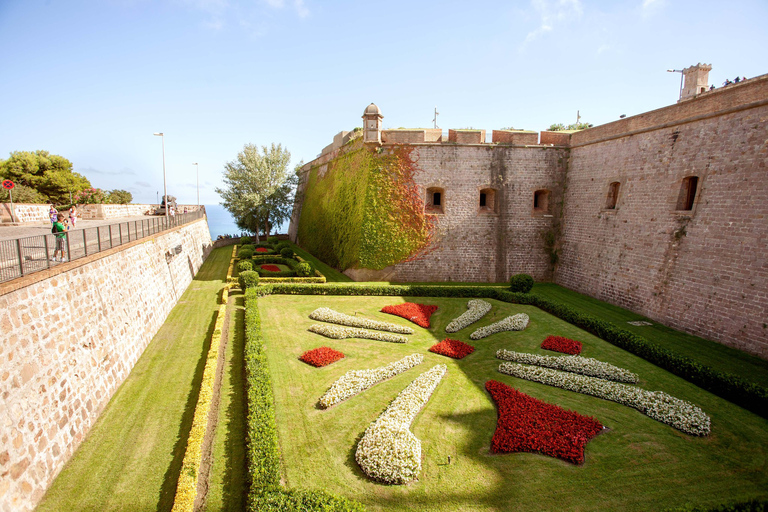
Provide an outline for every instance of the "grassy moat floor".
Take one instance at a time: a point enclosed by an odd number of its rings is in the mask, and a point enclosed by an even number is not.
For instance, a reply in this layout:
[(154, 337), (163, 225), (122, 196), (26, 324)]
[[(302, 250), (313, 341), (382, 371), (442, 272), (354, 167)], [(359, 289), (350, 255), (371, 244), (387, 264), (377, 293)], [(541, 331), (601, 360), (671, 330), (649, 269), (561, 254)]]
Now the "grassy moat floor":
[[(473, 344), (477, 351), (460, 361), (427, 352), (428, 347), (446, 337), (444, 326), (466, 309), (466, 299), (420, 298), (411, 301), (439, 305), (428, 331), (403, 319), (378, 312), (382, 306), (410, 300), (398, 297), (268, 296), (259, 301), (275, 397), (284, 481), (289, 487), (322, 488), (362, 502), (371, 510), (661, 510), (689, 503), (709, 504), (768, 496), (768, 422), (538, 309), (493, 301), (493, 312), (475, 325), (449, 336)], [(170, 511), (198, 393), (220, 291), (224, 285), (231, 247), (214, 250), (71, 460), (53, 484), (38, 511)], [(705, 438), (691, 437), (625, 406), (499, 374), (494, 352), (499, 348), (546, 354), (538, 346), (547, 333), (565, 335), (584, 342), (584, 356), (605, 360), (641, 374), (640, 387), (667, 392), (698, 405), (713, 418), (712, 434)], [(483, 386), (488, 379), (499, 380), (537, 398), (595, 417), (611, 429), (587, 443), (585, 464), (578, 466), (538, 454), (489, 454), (489, 446), (496, 420), (495, 406)], [(384, 486), (366, 479), (354, 461), (355, 442), (401, 389), (436, 363), (448, 364), (448, 373), (410, 429), (423, 442), (423, 470), (418, 480), (403, 486)], [(243, 296), (235, 291), (230, 298), (230, 327), (206, 511), (245, 511), (246, 476), (243, 353)], [(716, 368), (768, 386), (768, 361), (659, 325), (635, 327), (626, 323), (644, 317), (551, 284), (537, 284), (532, 292), (557, 300), (633, 331), (659, 344)], [(355, 339), (332, 340), (307, 332), (309, 312), (320, 306), (414, 327), (416, 333), (406, 345)], [(374, 368), (413, 353), (423, 354), (426, 362), (326, 411), (316, 407), (317, 400), (333, 381), (349, 369)], [(532, 323), (521, 333), (501, 333), (473, 342), (467, 336), (476, 328), (517, 312), (528, 312)], [(304, 350), (326, 345), (345, 353), (345, 358), (325, 368), (313, 368), (297, 360)], [(331, 283), (350, 279), (323, 265), (317, 265)], [(306, 259), (317, 261), (302, 250), (295, 251)]]

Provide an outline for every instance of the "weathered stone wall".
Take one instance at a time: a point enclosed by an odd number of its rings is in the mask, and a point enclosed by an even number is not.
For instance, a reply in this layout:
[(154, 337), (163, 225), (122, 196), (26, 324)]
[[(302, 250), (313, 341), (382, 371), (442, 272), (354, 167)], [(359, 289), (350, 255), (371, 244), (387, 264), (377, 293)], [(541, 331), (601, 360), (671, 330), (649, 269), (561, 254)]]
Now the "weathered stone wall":
[[(549, 254), (545, 251), (542, 233), (550, 229), (558, 217), (558, 206), (567, 154), (565, 149), (442, 144), (417, 146), (414, 155), (419, 170), (414, 178), (424, 199), (428, 188), (442, 188), (443, 214), (436, 214), (438, 226), (434, 249), (420, 259), (395, 265), (385, 273), (389, 279), (400, 281), (460, 281), (491, 282), (506, 281), (514, 273), (527, 272), (539, 281), (551, 278)], [(542, 189), (551, 191), (548, 210), (533, 210), (534, 191)], [(479, 202), (481, 190), (486, 190), (488, 206), (481, 209)]]
[[(555, 279), (559, 284), (640, 313), (662, 323), (768, 358), (768, 260), (765, 253), (768, 225), (768, 79), (758, 79), (701, 96), (702, 97), (619, 122), (573, 134), (565, 200), (562, 255)], [(698, 176), (696, 203), (690, 211), (678, 211), (678, 202), (684, 177)], [(615, 210), (604, 209), (610, 182), (620, 182), (618, 201)]]
[[(158, 204), (128, 204), (124, 205), (114, 204), (88, 204), (78, 206), (78, 218), (90, 220), (116, 219), (126, 217), (143, 215), (158, 208)], [(49, 204), (14, 204), (15, 219), (11, 221), (11, 210), (10, 203), (0, 203), (0, 222), (5, 223), (17, 222), (22, 224), (29, 223), (36, 223), (49, 221)], [(205, 206), (178, 204), (176, 213), (193, 212)], [(67, 214), (69, 210), (62, 210), (61, 213)]]
[(32, 510), (63, 466), (76, 449), (116, 390), (126, 377), (200, 267), (210, 250), (211, 243), (207, 222), (202, 220), (98, 254), (0, 285), (0, 508), (3, 512)]
[(50, 204), (18, 204), (14, 203), (13, 208), (13, 221), (11, 213), (11, 203), (2, 203), (0, 206), (0, 222), (5, 223), (17, 222), (22, 223), (36, 223), (50, 221), (49, 212)]

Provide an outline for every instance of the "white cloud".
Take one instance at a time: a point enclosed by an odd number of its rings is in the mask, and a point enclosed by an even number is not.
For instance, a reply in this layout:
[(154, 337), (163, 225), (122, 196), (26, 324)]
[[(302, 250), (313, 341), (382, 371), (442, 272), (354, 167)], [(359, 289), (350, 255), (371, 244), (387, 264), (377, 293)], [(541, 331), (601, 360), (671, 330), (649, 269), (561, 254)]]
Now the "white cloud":
[(660, 10), (665, 5), (665, 0), (643, 0), (641, 8), (643, 18), (644, 17), (648, 17), (654, 14)]
[[(529, 43), (537, 39), (545, 34), (553, 31), (557, 26), (562, 25), (581, 18), (583, 10), (580, 0), (531, 0), (531, 7), (536, 11), (539, 17), (539, 26), (534, 30), (528, 33), (522, 45), (522, 49)], [(659, 1), (657, 0), (645, 0), (648, 1)]]

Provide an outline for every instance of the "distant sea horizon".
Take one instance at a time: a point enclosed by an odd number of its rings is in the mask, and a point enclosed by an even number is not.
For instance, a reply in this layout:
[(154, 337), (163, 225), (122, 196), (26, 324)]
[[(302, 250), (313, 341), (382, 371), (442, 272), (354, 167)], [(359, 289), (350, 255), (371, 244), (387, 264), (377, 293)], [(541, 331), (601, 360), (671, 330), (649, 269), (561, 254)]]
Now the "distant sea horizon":
[[(210, 234), (212, 240), (216, 240), (221, 235), (226, 235), (239, 236), (244, 231), (237, 227), (235, 220), (229, 211), (219, 204), (205, 205), (207, 215)], [(286, 233), (290, 222), (286, 222), (277, 228), (279, 233)]]

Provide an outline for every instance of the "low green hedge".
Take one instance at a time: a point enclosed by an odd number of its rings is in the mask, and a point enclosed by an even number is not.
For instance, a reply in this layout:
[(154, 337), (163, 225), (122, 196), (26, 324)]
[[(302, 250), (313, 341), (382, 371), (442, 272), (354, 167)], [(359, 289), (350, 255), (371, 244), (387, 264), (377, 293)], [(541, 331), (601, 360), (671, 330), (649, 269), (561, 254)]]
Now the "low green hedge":
[(256, 291), (260, 295), (277, 294), (310, 295), (393, 296), (420, 296), (443, 297), (489, 298), (511, 303), (532, 305), (587, 331), (610, 343), (626, 350), (710, 392), (768, 419), (768, 388), (748, 381), (736, 375), (714, 369), (661, 347), (638, 335), (590, 315), (581, 313), (563, 304), (546, 299), (533, 294), (515, 293), (496, 288), (465, 286), (367, 284), (308, 284), (278, 283), (259, 286)]
[(285, 490), (280, 485), (280, 459), (275, 414), (274, 399), (268, 364), (263, 348), (257, 288), (246, 290), (245, 337), (246, 391), (248, 403), (246, 448), (250, 482), (248, 500), (248, 511), (302, 511), (357, 512), (366, 510), (361, 504), (323, 491), (309, 490)]
[[(278, 278), (296, 277), (296, 268), (299, 262), (293, 259), (275, 255), (256, 255), (253, 257), (254, 265), (254, 269), (261, 277)], [(259, 266), (263, 264), (282, 264), (288, 266), (291, 270), (273, 272), (262, 270)]]

